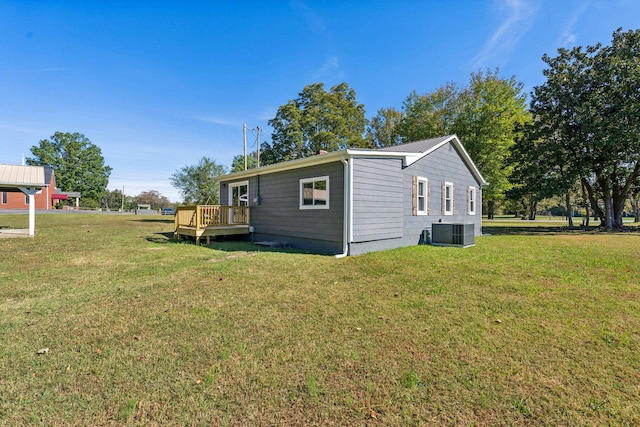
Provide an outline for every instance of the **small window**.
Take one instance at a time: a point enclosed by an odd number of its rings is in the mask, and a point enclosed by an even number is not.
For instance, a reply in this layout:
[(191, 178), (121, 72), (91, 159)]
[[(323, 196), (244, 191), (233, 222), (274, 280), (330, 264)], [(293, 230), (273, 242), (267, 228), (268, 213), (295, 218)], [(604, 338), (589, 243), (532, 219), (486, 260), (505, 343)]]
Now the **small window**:
[(443, 186), (443, 215), (453, 215), (454, 207), (454, 187), (453, 183), (449, 182), (445, 182)]
[(7, 192), (2, 192), (2, 204), (7, 204)]
[(29, 195), (26, 195), (25, 193), (25, 205), (29, 205)]
[(416, 207), (417, 215), (428, 215), (428, 182), (427, 178), (417, 177), (416, 200)]
[(329, 209), (329, 176), (322, 176), (324, 177), (319, 177), (300, 180), (300, 209)]
[(476, 188), (474, 187), (469, 187), (468, 192), (468, 214), (471, 215), (475, 215), (476, 213)]

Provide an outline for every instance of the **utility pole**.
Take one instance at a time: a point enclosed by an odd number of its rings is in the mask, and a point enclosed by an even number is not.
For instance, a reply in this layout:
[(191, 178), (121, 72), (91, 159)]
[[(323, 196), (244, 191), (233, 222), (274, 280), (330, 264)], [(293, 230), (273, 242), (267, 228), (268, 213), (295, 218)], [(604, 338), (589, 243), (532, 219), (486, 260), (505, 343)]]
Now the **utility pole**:
[(258, 125), (257, 128), (257, 166), (259, 169), (260, 165), (260, 134), (261, 130)]
[(244, 124), (243, 126), (243, 130), (244, 148), (244, 169), (246, 172), (247, 168), (247, 149), (246, 130), (246, 124)]

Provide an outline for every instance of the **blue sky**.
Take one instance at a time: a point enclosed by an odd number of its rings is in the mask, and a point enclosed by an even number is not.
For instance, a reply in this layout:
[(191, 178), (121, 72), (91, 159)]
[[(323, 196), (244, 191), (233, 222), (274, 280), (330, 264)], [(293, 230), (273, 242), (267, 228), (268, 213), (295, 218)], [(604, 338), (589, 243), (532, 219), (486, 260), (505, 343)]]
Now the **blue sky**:
[[(527, 91), (544, 82), (542, 54), (555, 55), (557, 48), (610, 42), (613, 31), (620, 27), (626, 30), (640, 28), (640, 0), (566, 0), (280, 1), (28, 1), (0, 0), (0, 163), (20, 163), (34, 145), (58, 131), (82, 133), (101, 148), (107, 164), (113, 168), (109, 189), (124, 189), (128, 196), (155, 189), (173, 201), (180, 200), (179, 192), (170, 185), (169, 177), (177, 170), (207, 156), (229, 167), (233, 156), (243, 152), (242, 125), (262, 129), (262, 140), (271, 141), (269, 122), (279, 106), (296, 97), (305, 85), (322, 81), (326, 87), (345, 81), (356, 91), (358, 101), (365, 105), (367, 118), (374, 116), (379, 108), (400, 107), (410, 92), (427, 93), (452, 80), (465, 85), (471, 72), (499, 67), (502, 75), (523, 82)], [(247, 142), (255, 148), (256, 134), (250, 129)]]

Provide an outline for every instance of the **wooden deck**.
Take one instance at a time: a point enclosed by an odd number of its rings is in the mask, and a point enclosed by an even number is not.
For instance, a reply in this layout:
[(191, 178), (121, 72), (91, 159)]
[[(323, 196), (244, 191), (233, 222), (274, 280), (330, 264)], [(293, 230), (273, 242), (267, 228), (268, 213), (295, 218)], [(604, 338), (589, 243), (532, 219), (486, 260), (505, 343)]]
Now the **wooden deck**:
[(176, 209), (175, 218), (174, 238), (179, 239), (183, 236), (195, 237), (196, 244), (200, 244), (200, 239), (204, 237), (208, 245), (211, 236), (245, 234), (250, 234), (250, 210), (248, 206), (196, 205), (198, 206), (180, 206)]

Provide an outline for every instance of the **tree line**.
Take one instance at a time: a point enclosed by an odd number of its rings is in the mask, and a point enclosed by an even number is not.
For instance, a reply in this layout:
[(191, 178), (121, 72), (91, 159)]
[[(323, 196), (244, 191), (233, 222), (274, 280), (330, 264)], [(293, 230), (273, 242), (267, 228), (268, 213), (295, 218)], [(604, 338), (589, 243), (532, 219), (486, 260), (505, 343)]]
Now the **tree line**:
[[(587, 225), (591, 215), (599, 219), (601, 228), (611, 229), (623, 227), (623, 214), (631, 203), (636, 221), (640, 221), (639, 199), (640, 195), (640, 30), (618, 30), (614, 32), (611, 44), (559, 49), (557, 56), (544, 55), (546, 81), (533, 89), (528, 107), (522, 83), (513, 78), (500, 77), (499, 70), (473, 73), (465, 86), (451, 81), (429, 93), (410, 92), (400, 109), (382, 108), (369, 120), (364, 119), (364, 106), (357, 102), (354, 90), (344, 82), (326, 91), (322, 83), (309, 84), (292, 100), (281, 106), (269, 124), (273, 127), (271, 142), (261, 143), (260, 165), (275, 163), (346, 148), (380, 148), (456, 133), (489, 184), (483, 188), (484, 210), (490, 220), (500, 205), (523, 213), (534, 220), (538, 203), (549, 198), (563, 198), (569, 225), (573, 227), (572, 214), (575, 207), (585, 208)], [(235, 160), (232, 171), (241, 170), (243, 163)]]
[[(297, 97), (280, 106), (269, 124), (273, 129), (270, 142), (260, 142), (260, 162), (262, 166), (348, 148), (382, 148), (449, 134), (457, 135), (489, 184), (483, 188), (484, 212), (491, 220), (499, 209), (522, 212), (527, 218), (534, 219), (539, 205), (551, 198), (561, 198), (571, 226), (572, 212), (577, 206), (600, 220), (600, 226), (609, 229), (623, 227), (622, 217), (630, 202), (639, 222), (640, 172), (640, 30), (621, 31), (614, 31), (611, 44), (559, 49), (556, 56), (544, 55), (546, 81), (532, 90), (528, 106), (523, 84), (512, 77), (502, 77), (499, 69), (473, 72), (465, 84), (449, 82), (428, 93), (411, 92), (404, 100), (400, 109), (382, 107), (367, 121), (364, 105), (357, 101), (355, 90), (344, 82), (326, 89), (323, 83), (314, 83), (304, 87)], [(106, 189), (111, 168), (105, 164), (99, 149), (83, 135), (58, 133), (31, 149), (34, 156), (27, 163), (54, 166), (59, 175), (61, 187), (82, 191), (84, 202), (113, 204)], [(243, 155), (237, 155), (229, 168), (205, 156), (197, 164), (181, 168), (170, 177), (172, 185), (181, 191), (185, 204), (219, 203), (219, 192), (214, 177), (244, 169)], [(248, 158), (248, 168), (257, 167), (256, 152)]]
[(56, 186), (66, 191), (72, 191), (81, 192), (82, 207), (94, 208), (119, 209), (131, 210), (141, 203), (150, 204), (153, 209), (158, 209), (172, 206), (172, 202), (155, 190), (144, 191), (135, 196), (124, 196), (121, 190), (108, 190), (107, 187), (112, 168), (106, 164), (100, 148), (81, 133), (55, 132), (50, 138), (40, 140), (38, 145), (34, 146), (30, 150), (33, 156), (26, 159), (27, 164), (32, 165), (47, 166), (53, 168), (56, 179)]

